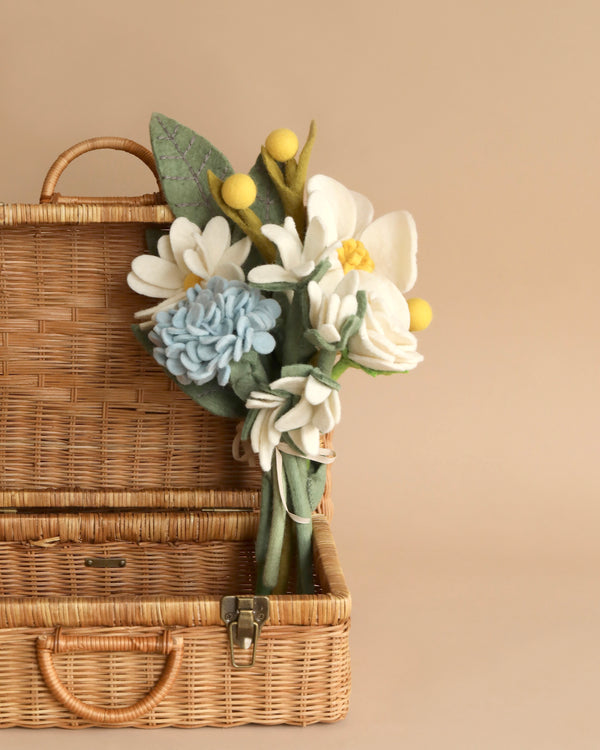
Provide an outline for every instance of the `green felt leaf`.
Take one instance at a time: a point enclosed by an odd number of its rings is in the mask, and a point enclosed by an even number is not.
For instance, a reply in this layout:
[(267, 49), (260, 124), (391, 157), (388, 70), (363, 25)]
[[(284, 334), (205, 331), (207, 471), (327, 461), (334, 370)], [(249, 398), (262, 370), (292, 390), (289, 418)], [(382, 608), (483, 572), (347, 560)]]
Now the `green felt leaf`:
[(245, 402), (252, 391), (260, 391), (268, 389), (269, 382), (260, 356), (256, 351), (252, 350), (242, 356), (239, 362), (230, 361), (231, 370), (230, 383), (238, 398)]
[[(194, 401), (211, 412), (219, 416), (233, 418), (240, 418), (246, 415), (246, 411), (244, 404), (229, 387), (222, 387), (217, 384), (216, 379), (203, 385), (190, 384), (186, 385), (179, 383), (173, 375), (163, 368), (165, 375), (175, 382), (180, 389)], [(133, 325), (132, 329), (136, 338), (147, 352), (152, 356), (154, 347), (148, 336), (147, 332), (140, 329), (139, 325)]]
[(207, 171), (210, 170), (222, 180), (233, 173), (233, 169), (222, 153), (203, 137), (172, 119), (158, 113), (153, 113), (150, 123), (150, 136), (163, 191), (174, 215), (185, 217), (203, 228), (211, 217), (222, 214), (213, 199), (207, 182)]
[(267, 171), (264, 164), (261, 156), (259, 156), (249, 173), (257, 187), (257, 197), (255, 202), (252, 207), (254, 212), (260, 219), (263, 224), (282, 224), (285, 218), (285, 210), (277, 189)]

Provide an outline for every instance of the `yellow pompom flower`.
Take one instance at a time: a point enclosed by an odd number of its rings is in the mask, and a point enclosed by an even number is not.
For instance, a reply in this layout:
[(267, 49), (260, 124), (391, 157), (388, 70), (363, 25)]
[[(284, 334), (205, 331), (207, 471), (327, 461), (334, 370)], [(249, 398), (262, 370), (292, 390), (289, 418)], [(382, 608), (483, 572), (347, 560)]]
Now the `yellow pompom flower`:
[(428, 302), (426, 300), (419, 298), (412, 298), (407, 301), (410, 314), (410, 331), (420, 331), (426, 329), (431, 323), (433, 314), (432, 309)]
[(250, 176), (240, 173), (232, 175), (225, 180), (223, 184), (221, 193), (223, 201), (230, 207), (236, 210), (248, 209), (256, 200), (257, 192), (256, 185)]
[(285, 128), (281, 128), (275, 130), (270, 133), (266, 140), (265, 145), (268, 152), (272, 158), (279, 162), (285, 162), (293, 158), (298, 151), (299, 143), (297, 135), (292, 130)]

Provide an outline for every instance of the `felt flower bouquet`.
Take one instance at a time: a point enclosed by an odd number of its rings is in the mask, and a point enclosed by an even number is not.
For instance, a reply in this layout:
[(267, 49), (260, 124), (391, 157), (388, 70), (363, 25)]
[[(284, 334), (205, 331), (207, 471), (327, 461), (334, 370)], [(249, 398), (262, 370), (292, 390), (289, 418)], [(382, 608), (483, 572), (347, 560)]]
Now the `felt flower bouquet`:
[(134, 259), (127, 282), (135, 292), (161, 301), (137, 313), (136, 336), (192, 399), (215, 414), (244, 420), (233, 450), (236, 456), (255, 453), (263, 473), (260, 519), (256, 543), (257, 593), (285, 592), (294, 558), (298, 593), (313, 592), (311, 515), (323, 493), (327, 465), (335, 456), (322, 445), (322, 438), (340, 421), (340, 377), (349, 366), (373, 375), (411, 371), (421, 360), (413, 331), (427, 327), (432, 312), (425, 300), (403, 298), (416, 280), (416, 231), (411, 214), (399, 210), (374, 219), (373, 207), (366, 197), (321, 174), (307, 179), (308, 162), (315, 137), (314, 122), (300, 154), (297, 136), (289, 129), (273, 130), (249, 174), (235, 174), (227, 159), (203, 137), (163, 115), (154, 114), (149, 128), (163, 192), (176, 218), (167, 233), (150, 237), (148, 252)]

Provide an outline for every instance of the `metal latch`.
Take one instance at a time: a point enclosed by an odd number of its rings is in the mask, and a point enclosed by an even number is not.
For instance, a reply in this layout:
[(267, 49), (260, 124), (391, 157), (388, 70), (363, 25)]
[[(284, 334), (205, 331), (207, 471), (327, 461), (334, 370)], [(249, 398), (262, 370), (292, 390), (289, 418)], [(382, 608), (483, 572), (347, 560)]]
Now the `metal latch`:
[[(234, 668), (243, 669), (251, 667), (255, 664), (257, 643), (263, 625), (268, 618), (269, 610), (269, 601), (267, 596), (224, 596), (221, 603), (221, 617), (227, 626), (230, 648), (231, 662)], [(252, 647), (251, 660), (247, 663), (238, 663), (235, 658), (234, 645), (246, 650)]]

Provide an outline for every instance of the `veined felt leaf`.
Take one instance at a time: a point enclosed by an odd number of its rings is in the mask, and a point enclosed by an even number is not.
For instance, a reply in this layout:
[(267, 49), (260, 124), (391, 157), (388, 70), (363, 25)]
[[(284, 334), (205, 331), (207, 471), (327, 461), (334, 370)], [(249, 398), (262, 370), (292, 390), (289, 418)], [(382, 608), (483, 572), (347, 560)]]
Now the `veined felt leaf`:
[[(175, 377), (166, 370), (164, 370), (165, 375), (175, 381), (180, 389), (193, 400), (200, 405), (218, 416), (233, 418), (240, 418), (246, 415), (246, 410), (244, 404), (229, 387), (222, 387), (217, 384), (216, 379), (203, 385), (192, 384), (188, 385), (183, 385), (177, 381)], [(142, 330), (138, 325), (133, 325), (132, 329), (136, 338), (147, 352), (152, 356), (154, 347), (148, 338), (147, 332)]]
[(163, 191), (170, 207), (175, 216), (183, 216), (203, 228), (211, 217), (222, 214), (213, 199), (207, 182), (207, 173), (209, 169), (223, 181), (234, 171), (223, 154), (204, 138), (176, 121), (158, 113), (153, 113), (150, 123), (150, 137)]
[(262, 157), (260, 155), (249, 173), (249, 175), (255, 183), (257, 188), (257, 197), (252, 207), (252, 209), (259, 218), (263, 224), (283, 224), (285, 216), (285, 210), (278, 192), (264, 165)]

